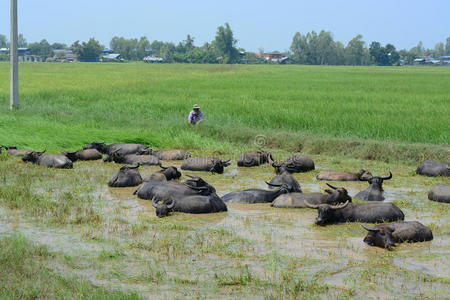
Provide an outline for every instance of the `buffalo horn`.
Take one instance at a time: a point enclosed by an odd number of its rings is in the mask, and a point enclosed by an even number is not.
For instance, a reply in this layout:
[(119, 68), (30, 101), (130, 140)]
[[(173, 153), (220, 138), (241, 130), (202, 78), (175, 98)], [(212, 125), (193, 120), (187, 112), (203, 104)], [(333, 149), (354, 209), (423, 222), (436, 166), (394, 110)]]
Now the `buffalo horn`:
[(197, 190), (205, 190), (209, 188), (207, 187), (198, 187), (192, 186), (186, 183), (183, 183), (184, 185), (192, 189)]
[(156, 197), (153, 197), (152, 200), (152, 206), (156, 208), (157, 204), (158, 201), (154, 198)]
[(266, 181), (265, 182), (266, 184), (270, 186), (279, 187), (281, 187), (283, 185), (273, 184)]
[(361, 224), (362, 227), (366, 230), (370, 232), (378, 232), (379, 230), (378, 228), (374, 227), (366, 227), (365, 225)]
[(390, 172), (389, 171), (390, 175), (386, 177), (381, 177), (381, 179), (386, 180), (388, 180), (392, 178), (392, 173)]
[(344, 208), (345, 208), (349, 203), (348, 199), (345, 203), (333, 206), (334, 205), (330, 205), (330, 207), (332, 210), (336, 210)]
[(168, 169), (166, 168), (168, 167), (164, 167), (161, 165), (159, 165), (160, 168), (164, 170)]
[(326, 185), (335, 190), (337, 190), (337, 188), (328, 183), (326, 183)]
[(175, 202), (171, 197), (170, 200), (170, 204), (168, 204), (169, 202), (164, 203), (166, 204), (168, 209), (172, 209), (174, 207), (175, 203)]
[(316, 205), (310, 204), (306, 199), (305, 201), (305, 205), (310, 208), (315, 209), (316, 209), (320, 206)]

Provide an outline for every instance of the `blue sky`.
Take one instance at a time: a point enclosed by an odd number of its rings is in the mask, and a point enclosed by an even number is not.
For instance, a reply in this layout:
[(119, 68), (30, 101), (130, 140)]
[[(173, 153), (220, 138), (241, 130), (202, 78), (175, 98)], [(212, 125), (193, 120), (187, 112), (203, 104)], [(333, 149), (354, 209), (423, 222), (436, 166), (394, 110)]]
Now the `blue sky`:
[[(426, 1), (408, 0), (358, 0), (272, 1), (247, 1), (243, 0), (213, 1), (185, 1), (180, 0), (162, 1), (128, 0), (130, 1), (98, 0), (58, 1), (54, 0), (18, 0), (19, 12), (19, 30), (29, 42), (38, 41), (45, 38), (51, 43), (58, 41), (70, 44), (76, 40), (84, 41), (93, 36), (105, 45), (109, 45), (110, 39), (114, 36), (136, 37), (147, 36), (150, 41), (157, 40), (177, 42), (185, 39), (188, 33), (195, 38), (195, 45), (201, 45), (214, 39), (216, 28), (228, 21), (238, 41), (238, 46), (254, 52), (262, 47), (267, 51), (281, 51), (289, 49), (294, 34), (298, 31), (302, 33), (324, 29), (333, 33), (336, 40), (346, 43), (358, 34), (362, 34), (365, 42), (378, 41), (383, 44), (392, 43), (399, 49), (414, 47), (421, 39), (426, 48), (433, 48), (437, 42), (444, 42), (450, 35), (450, 0), (430, 0)], [(1, 0), (0, 5), (0, 33), (9, 36), (9, 0)]]

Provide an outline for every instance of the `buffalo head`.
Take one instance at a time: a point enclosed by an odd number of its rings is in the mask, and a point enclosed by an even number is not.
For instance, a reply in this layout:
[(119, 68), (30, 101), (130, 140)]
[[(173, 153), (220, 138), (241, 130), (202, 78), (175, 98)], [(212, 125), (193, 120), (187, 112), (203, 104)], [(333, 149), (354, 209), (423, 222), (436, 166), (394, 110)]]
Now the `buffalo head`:
[(68, 158), (73, 162), (76, 162), (78, 159), (77, 155), (77, 151), (72, 152), (68, 151), (61, 151), (61, 154), (66, 156)]
[(356, 174), (358, 178), (358, 180), (363, 181), (367, 181), (373, 177), (373, 176), (370, 172), (363, 169), (360, 169)]
[(377, 176), (373, 176), (367, 179), (363, 179), (363, 177), (360, 177), (360, 180), (364, 181), (368, 181), (370, 185), (382, 191), (382, 184), (384, 180), (388, 180), (392, 178), (392, 173), (390, 172), (389, 176), (383, 177)]
[(164, 174), (167, 180), (178, 179), (180, 178), (182, 174), (179, 172), (177, 168), (173, 166), (165, 167), (164, 167), (160, 165), (160, 168), (163, 169), (157, 172)]
[(207, 196), (216, 193), (216, 189), (201, 178), (195, 176), (187, 175), (190, 179), (183, 183), (184, 185), (193, 190), (197, 193), (201, 195)]
[(387, 224), (382, 224), (375, 227), (367, 227), (361, 224), (361, 226), (368, 231), (368, 235), (364, 238), (364, 242), (371, 246), (375, 246), (388, 249), (388, 250), (392, 250), (395, 246), (394, 239), (392, 234), (395, 230), (395, 226)]
[(153, 208), (154, 206), (156, 210), (156, 216), (159, 218), (165, 217), (169, 215), (170, 212), (172, 212), (175, 204), (174, 200), (172, 198), (167, 202), (158, 203), (159, 201), (160, 200), (155, 200), (155, 198), (153, 198), (152, 201)]
[(41, 155), (42, 155), (47, 151), (45, 150), (41, 152), (31, 151), (26, 153), (22, 158), (23, 161), (26, 162), (31, 162), (36, 163)]
[(318, 217), (316, 220), (316, 224), (319, 225), (324, 225), (335, 222), (334, 221), (334, 215), (336, 210), (339, 210), (344, 208), (351, 202), (347, 201), (343, 204), (333, 205), (325, 204), (315, 205), (311, 204), (307, 201), (305, 201), (306, 206), (310, 208), (317, 209), (318, 209)]
[(264, 182), (270, 187), (279, 187), (279, 191), (284, 194), (287, 193), (295, 192), (295, 188), (290, 184), (285, 183), (281, 184), (275, 184), (267, 182)]
[(347, 191), (345, 188), (341, 187), (338, 188), (331, 185), (331, 184), (325, 183), (333, 190), (327, 189), (324, 191), (329, 194), (325, 202), (328, 204), (339, 203), (352, 202), (352, 198), (349, 196)]
[(105, 143), (103, 142), (92, 142), (92, 143), (87, 145), (83, 147), (83, 150), (92, 149), (97, 149), (99, 152), (104, 154), (107, 153), (107, 147)]
[(211, 158), (212, 166), (210, 169), (210, 172), (213, 173), (217, 173), (221, 174), (224, 172), (224, 168), (229, 166), (230, 164), (231, 159), (224, 161), (223, 161), (219, 159)]

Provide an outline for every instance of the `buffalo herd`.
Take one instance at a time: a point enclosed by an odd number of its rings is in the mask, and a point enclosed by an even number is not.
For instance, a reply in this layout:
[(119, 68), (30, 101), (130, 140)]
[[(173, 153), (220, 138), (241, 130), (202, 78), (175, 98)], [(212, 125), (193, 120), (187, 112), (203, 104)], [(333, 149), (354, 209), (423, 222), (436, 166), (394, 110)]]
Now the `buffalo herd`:
[[(178, 181), (183, 174), (174, 166), (163, 167), (162, 162), (166, 160), (182, 160), (181, 170), (200, 171), (223, 174), (232, 159), (224, 160), (214, 157), (193, 157), (185, 150), (154, 150), (142, 144), (117, 143), (108, 145), (103, 142), (94, 142), (75, 152), (61, 151), (60, 155), (34, 151), (30, 149), (19, 149), (13, 146), (0, 146), (0, 154), (4, 149), (8, 155), (23, 157), (23, 161), (53, 168), (72, 168), (75, 161), (101, 160), (125, 165), (114, 172), (108, 182), (109, 187), (137, 187), (134, 193), (138, 198), (152, 201), (157, 217), (167, 217), (173, 212), (198, 214), (222, 212), (227, 211), (227, 203), (241, 203), (245, 204), (268, 203), (274, 208), (308, 208), (317, 210), (318, 214), (315, 224), (322, 226), (344, 222), (382, 223), (374, 227), (362, 226), (368, 232), (363, 241), (369, 245), (389, 249), (394, 247), (395, 243), (428, 241), (434, 239), (431, 230), (417, 221), (404, 222), (405, 216), (401, 209), (392, 203), (384, 201), (382, 182), (394, 177), (390, 171), (388, 176), (373, 176), (369, 171), (362, 169), (355, 173), (348, 172), (322, 171), (317, 176), (317, 180), (336, 181), (368, 181), (368, 188), (359, 192), (353, 197), (368, 202), (355, 204), (345, 188), (327, 184), (330, 189), (326, 189), (324, 193), (303, 193), (299, 183), (292, 175), (294, 173), (307, 172), (315, 169), (314, 161), (307, 155), (295, 154), (283, 162), (274, 161), (272, 154), (266, 151), (260, 151), (242, 154), (237, 161), (237, 167), (255, 167), (268, 163), (272, 165), (276, 174), (267, 184), (268, 189), (251, 189), (229, 192), (222, 196), (217, 195), (215, 188), (199, 176), (185, 175), (189, 178), (185, 182)], [(428, 176), (450, 176), (450, 168), (448, 163), (426, 160), (416, 170), (416, 174)], [(439, 184), (430, 190), (428, 198), (433, 201), (450, 203), (450, 185)], [(138, 168), (147, 165), (156, 165), (162, 169), (142, 179)], [(382, 222), (397, 222), (388, 224)]]

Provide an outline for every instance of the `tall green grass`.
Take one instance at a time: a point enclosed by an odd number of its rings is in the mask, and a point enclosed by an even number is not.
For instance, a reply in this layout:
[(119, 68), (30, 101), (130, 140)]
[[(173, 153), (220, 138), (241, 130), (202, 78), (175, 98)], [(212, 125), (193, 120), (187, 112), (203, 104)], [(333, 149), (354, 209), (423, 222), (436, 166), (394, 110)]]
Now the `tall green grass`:
[[(450, 136), (449, 107), (450, 101), (450, 68), (391, 67), (259, 66), (199, 65), (96, 64), (62, 64), (24, 63), (20, 65), (20, 83), (21, 109), (16, 112), (9, 112), (9, 64), (0, 62), (0, 144), (13, 144), (22, 147), (56, 150), (63, 148), (77, 148), (94, 140), (112, 142), (140, 142), (160, 147), (180, 147), (192, 149), (230, 151), (240, 148), (256, 148), (253, 142), (256, 135), (265, 135), (264, 146), (289, 150), (310, 150), (328, 152), (317, 148), (348, 152), (348, 141), (355, 141), (364, 146), (367, 139), (381, 150), (392, 144), (402, 144), (404, 149), (417, 149), (412, 158), (417, 160), (424, 150), (426, 156), (447, 155)], [(205, 114), (205, 122), (194, 128), (186, 124), (187, 115), (194, 103), (198, 103)], [(321, 140), (319, 145), (311, 141)]]

